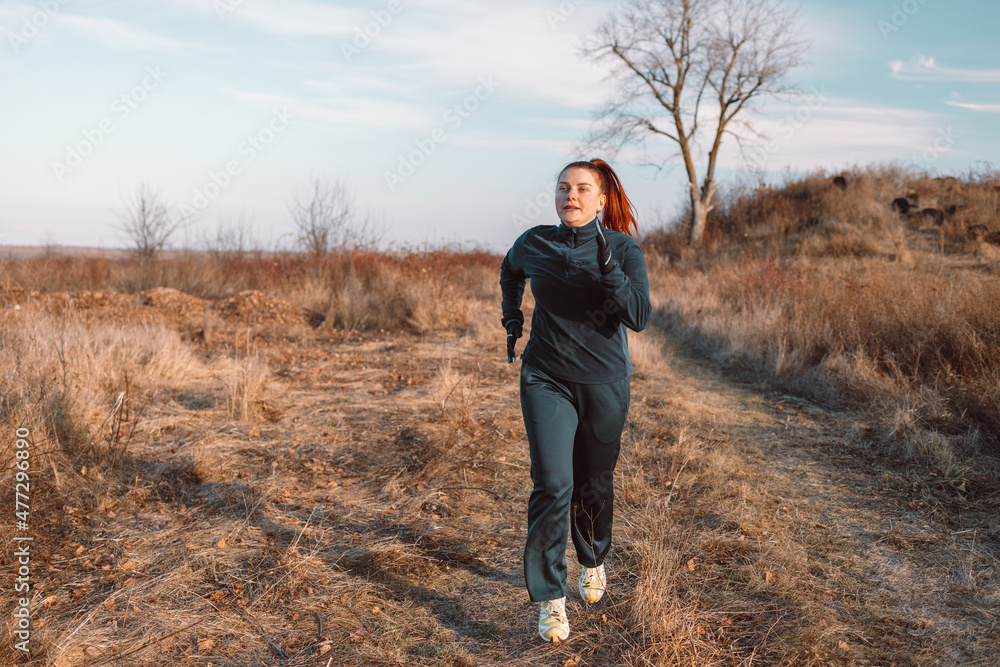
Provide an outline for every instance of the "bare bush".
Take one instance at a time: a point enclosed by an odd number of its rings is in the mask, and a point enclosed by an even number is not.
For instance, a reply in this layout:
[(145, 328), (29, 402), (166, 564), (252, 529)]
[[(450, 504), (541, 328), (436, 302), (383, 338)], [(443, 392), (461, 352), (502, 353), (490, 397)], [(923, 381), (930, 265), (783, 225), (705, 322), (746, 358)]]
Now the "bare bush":
[(289, 210), (297, 237), (297, 243), (315, 260), (325, 258), (333, 251), (373, 248), (381, 239), (381, 231), (370, 215), (362, 215), (358, 211), (345, 181), (341, 179), (333, 181), (318, 177), (311, 179), (306, 193), (294, 195)]
[(139, 258), (146, 261), (154, 259), (157, 253), (165, 247), (174, 233), (186, 224), (186, 220), (170, 206), (160, 193), (147, 184), (141, 183), (131, 195), (123, 197), (123, 210), (118, 214), (120, 221), (119, 229), (126, 235)]
[(237, 220), (223, 220), (216, 226), (214, 237), (206, 237), (204, 244), (209, 253), (214, 259), (228, 262), (241, 261), (251, 254), (260, 251), (260, 244), (254, 233), (252, 222), (241, 215)]

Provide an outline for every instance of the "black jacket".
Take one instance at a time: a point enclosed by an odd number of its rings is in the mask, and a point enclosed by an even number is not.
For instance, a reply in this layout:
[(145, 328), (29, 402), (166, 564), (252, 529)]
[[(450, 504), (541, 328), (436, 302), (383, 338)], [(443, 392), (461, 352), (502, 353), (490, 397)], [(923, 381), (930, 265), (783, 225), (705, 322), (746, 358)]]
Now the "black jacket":
[(530, 280), (535, 303), (530, 336), (522, 357), (524, 361), (564, 381), (592, 384), (620, 381), (631, 374), (633, 368), (629, 358), (625, 327), (639, 332), (647, 326), (651, 312), (646, 264), (638, 243), (630, 235), (602, 228), (617, 267), (602, 277), (597, 264), (597, 227), (599, 223), (596, 218), (585, 226), (571, 227), (563, 224), (536, 226), (523, 233), (514, 243), (501, 263), (500, 282), (502, 293), (502, 325), (514, 320), (524, 323), (521, 305), (526, 280)]

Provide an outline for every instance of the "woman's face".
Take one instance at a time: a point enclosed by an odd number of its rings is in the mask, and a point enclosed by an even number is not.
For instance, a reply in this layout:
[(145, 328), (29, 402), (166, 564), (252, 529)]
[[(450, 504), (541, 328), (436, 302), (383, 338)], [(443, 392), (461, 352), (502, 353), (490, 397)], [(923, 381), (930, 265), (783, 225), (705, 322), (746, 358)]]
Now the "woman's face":
[(595, 175), (589, 169), (574, 167), (563, 173), (556, 188), (555, 203), (557, 213), (561, 221), (567, 225), (573, 227), (585, 225), (595, 218), (598, 211), (603, 209), (606, 202), (606, 195), (600, 194)]

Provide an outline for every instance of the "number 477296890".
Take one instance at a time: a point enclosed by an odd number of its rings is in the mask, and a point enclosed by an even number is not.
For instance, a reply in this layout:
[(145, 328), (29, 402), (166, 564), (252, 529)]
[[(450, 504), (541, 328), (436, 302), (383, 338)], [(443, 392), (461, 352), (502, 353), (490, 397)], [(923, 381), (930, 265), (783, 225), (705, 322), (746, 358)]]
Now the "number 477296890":
[[(29, 445), (26, 439), (19, 437), (16, 443), (17, 450), (15, 455), (17, 471), (15, 475), (16, 486), (15, 515), (19, 522), (19, 526), (25, 528), (30, 508), (28, 503), (30, 488), (28, 473), (29, 467)], [(22, 436), (19, 429), (18, 436)]]

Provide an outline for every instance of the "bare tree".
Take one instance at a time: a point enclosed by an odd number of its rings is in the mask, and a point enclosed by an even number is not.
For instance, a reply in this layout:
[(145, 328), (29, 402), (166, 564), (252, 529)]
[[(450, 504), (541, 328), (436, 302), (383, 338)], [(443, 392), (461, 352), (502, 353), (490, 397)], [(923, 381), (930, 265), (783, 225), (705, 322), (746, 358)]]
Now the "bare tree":
[(376, 244), (380, 238), (380, 233), (369, 216), (362, 216), (357, 213), (353, 200), (344, 181), (340, 179), (332, 181), (317, 177), (312, 179), (305, 195), (295, 195), (289, 208), (297, 236), (297, 242), (315, 259), (323, 258), (334, 250), (363, 247)]
[(354, 205), (342, 180), (330, 181), (319, 178), (312, 178), (306, 195), (295, 195), (289, 209), (296, 230), (298, 243), (315, 259), (324, 258), (333, 248), (341, 246), (346, 242), (354, 212)]
[(252, 220), (247, 219), (243, 213), (235, 220), (226, 219), (219, 222), (215, 230), (214, 237), (206, 235), (204, 241), (204, 245), (209, 253), (215, 260), (236, 261), (241, 261), (248, 255), (260, 251), (260, 245), (254, 233)]
[[(583, 53), (597, 61), (610, 61), (619, 87), (613, 99), (599, 112), (600, 127), (589, 135), (586, 146), (615, 154), (627, 144), (644, 144), (650, 138), (673, 141), (686, 169), (691, 205), (690, 245), (700, 245), (716, 188), (714, 174), (724, 133), (739, 138), (733, 131), (735, 117), (759, 97), (789, 92), (792, 88), (786, 81), (787, 72), (799, 63), (806, 45), (793, 34), (795, 12), (782, 9), (781, 0), (629, 0), (610, 14)], [(702, 125), (709, 125), (707, 164), (702, 180), (698, 176), (694, 152), (698, 147)], [(702, 106), (703, 101), (712, 111), (710, 115)]]
[(118, 215), (120, 219), (119, 229), (130, 239), (133, 249), (143, 262), (151, 260), (163, 249), (173, 234), (187, 222), (182, 217), (175, 213), (158, 192), (144, 182), (138, 186), (131, 196), (122, 196), (124, 209)]

